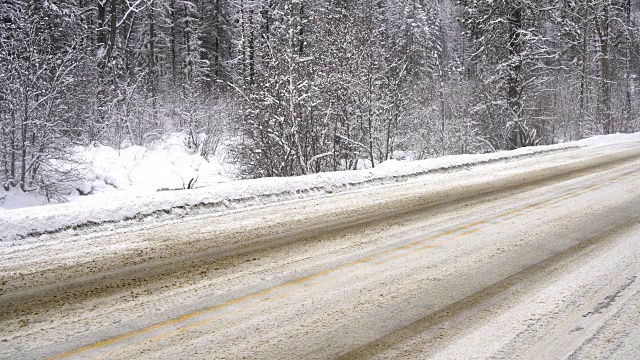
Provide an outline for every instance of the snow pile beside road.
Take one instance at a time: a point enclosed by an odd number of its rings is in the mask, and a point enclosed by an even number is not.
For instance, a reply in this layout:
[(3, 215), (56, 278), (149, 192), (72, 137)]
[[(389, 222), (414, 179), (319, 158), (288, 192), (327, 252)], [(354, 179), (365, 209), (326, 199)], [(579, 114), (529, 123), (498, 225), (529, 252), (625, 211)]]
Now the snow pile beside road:
[[(125, 197), (153, 193), (165, 189), (182, 189), (193, 179), (196, 187), (210, 186), (218, 183), (231, 181), (231, 177), (226, 174), (233, 172), (231, 168), (223, 166), (221, 151), (208, 161), (198, 154), (188, 149), (184, 143), (184, 134), (174, 133), (164, 140), (150, 147), (132, 146), (119, 150), (99, 144), (86, 147), (76, 147), (75, 160), (86, 165), (86, 181), (75, 184), (76, 191), (67, 197), (70, 202), (84, 202), (93, 203), (110, 202), (110, 198), (126, 193)], [(4, 201), (0, 201), (0, 211), (32, 206), (44, 205), (55, 206), (50, 204), (39, 194), (21, 192), (16, 190), (6, 194)]]
[(119, 151), (110, 147), (100, 145), (88, 148), (81, 154), (82, 160), (92, 164), (92, 170), (96, 179), (92, 185), (99, 191), (106, 185), (118, 189), (128, 189), (143, 192), (154, 192), (160, 189), (182, 189), (192, 179), (197, 179), (197, 184), (204, 186), (231, 180), (222, 174), (226, 174), (218, 158), (208, 161), (198, 154), (195, 154), (184, 145), (183, 135), (179, 133), (174, 133), (167, 139), (151, 149), (139, 146), (132, 146)]
[[(401, 180), (405, 178), (442, 170), (452, 169), (570, 148), (601, 145), (640, 140), (640, 133), (629, 135), (609, 135), (575, 142), (549, 146), (526, 148), (487, 154), (449, 156), (419, 161), (406, 162), (400, 161), (388, 161), (373, 169), (319, 174), (287, 178), (268, 178), (227, 182), (208, 187), (189, 190), (154, 192), (113, 191), (93, 196), (83, 197), (81, 201), (3, 211), (0, 220), (0, 239), (5, 240), (40, 234), (89, 225), (141, 218), (175, 212), (179, 213), (202, 208), (213, 211), (222, 211), (239, 205), (243, 206), (297, 198), (332, 192), (359, 186), (372, 185)], [(141, 179), (149, 179), (159, 175), (155, 173), (152, 165), (143, 165), (140, 170)], [(135, 186), (137, 179), (134, 164), (125, 176)], [(132, 150), (128, 157), (132, 165), (141, 156), (141, 149)], [(162, 161), (148, 155), (151, 164)], [(119, 179), (124, 178), (124, 172)]]

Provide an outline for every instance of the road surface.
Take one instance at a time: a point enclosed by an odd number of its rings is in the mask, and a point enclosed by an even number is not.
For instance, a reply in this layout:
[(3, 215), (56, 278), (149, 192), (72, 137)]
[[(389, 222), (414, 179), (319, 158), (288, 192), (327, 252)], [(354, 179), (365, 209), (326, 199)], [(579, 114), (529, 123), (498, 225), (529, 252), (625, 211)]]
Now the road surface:
[(0, 358), (167, 359), (253, 359), (542, 358), (640, 358), (640, 143), (626, 142), (468, 168), (428, 175), (398, 183), (215, 214), (190, 217), (74, 236), (64, 233), (0, 248)]

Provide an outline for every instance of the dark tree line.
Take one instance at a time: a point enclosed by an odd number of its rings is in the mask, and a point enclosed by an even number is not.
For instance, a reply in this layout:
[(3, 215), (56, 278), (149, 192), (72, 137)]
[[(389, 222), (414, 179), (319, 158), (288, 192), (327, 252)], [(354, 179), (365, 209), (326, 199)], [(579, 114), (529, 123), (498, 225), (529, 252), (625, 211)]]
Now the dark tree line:
[(636, 131), (639, 125), (640, 37), (637, 20), (640, 4), (627, 0), (193, 0), (0, 0), (0, 179), (5, 189), (40, 190), (51, 196), (61, 195), (65, 183), (77, 177), (71, 154), (74, 145), (98, 142), (118, 147), (130, 144), (148, 144), (169, 131), (183, 130), (187, 147), (211, 155), (222, 135), (231, 140), (231, 149), (245, 176), (283, 176), (359, 168), (404, 155), (420, 158), (438, 155), (488, 151), (574, 140), (592, 135)]

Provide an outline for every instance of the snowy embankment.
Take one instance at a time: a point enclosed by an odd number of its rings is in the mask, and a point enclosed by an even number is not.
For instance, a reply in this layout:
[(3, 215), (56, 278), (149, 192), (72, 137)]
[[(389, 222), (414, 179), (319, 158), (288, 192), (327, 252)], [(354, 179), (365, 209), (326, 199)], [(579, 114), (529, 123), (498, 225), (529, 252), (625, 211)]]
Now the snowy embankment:
[[(187, 148), (184, 134), (174, 133), (167, 138), (149, 147), (131, 146), (118, 150), (111, 147), (98, 144), (86, 147), (78, 146), (74, 149), (74, 160), (85, 166), (79, 172), (85, 176), (85, 181), (79, 181), (70, 188), (70, 193), (65, 196), (69, 202), (97, 201), (97, 197), (103, 198), (98, 202), (107, 201), (114, 196), (120, 195), (133, 196), (157, 192), (159, 190), (174, 190), (186, 188), (190, 181), (196, 187), (210, 186), (218, 183), (231, 181), (233, 170), (224, 160), (224, 148), (206, 161), (198, 152)], [(0, 194), (0, 211), (44, 205), (50, 205), (40, 193), (25, 193), (13, 188), (9, 193)]]
[[(94, 225), (136, 219), (141, 219), (158, 215), (175, 213), (179, 214), (198, 209), (210, 211), (222, 211), (232, 208), (286, 200), (332, 192), (363, 186), (393, 182), (437, 171), (442, 171), (503, 160), (512, 159), (574, 148), (640, 140), (640, 133), (601, 136), (569, 143), (484, 154), (448, 156), (418, 161), (387, 161), (373, 169), (327, 173), (285, 178), (270, 178), (222, 182), (209, 186), (190, 190), (141, 192), (132, 185), (120, 191), (111, 191), (83, 197), (80, 201), (23, 208), (2, 211), (0, 219), (0, 240), (8, 240)], [(158, 169), (167, 167), (146, 165), (140, 169), (142, 179), (156, 179), (158, 186), (164, 181)], [(131, 170), (127, 175), (131, 184), (137, 184)], [(99, 181), (107, 183), (114, 179), (103, 179)], [(156, 158), (159, 164), (167, 159)], [(92, 188), (97, 189), (96, 184), (92, 184)], [(214, 177), (221, 172), (215, 171)]]

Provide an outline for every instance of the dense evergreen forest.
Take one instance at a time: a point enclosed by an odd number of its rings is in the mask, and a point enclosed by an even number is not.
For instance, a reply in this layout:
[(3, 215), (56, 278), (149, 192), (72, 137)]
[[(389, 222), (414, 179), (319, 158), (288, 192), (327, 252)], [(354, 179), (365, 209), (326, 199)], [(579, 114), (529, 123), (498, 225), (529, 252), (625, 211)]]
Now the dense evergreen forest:
[(640, 126), (640, 3), (635, 0), (131, 0), (0, 0), (0, 182), (6, 189), (38, 190), (51, 194), (77, 176), (70, 153), (75, 145), (106, 144), (117, 148), (150, 143), (173, 131), (183, 131), (186, 145), (206, 156), (212, 155), (220, 141), (226, 140), (245, 177), (286, 176), (371, 166), (391, 158), (424, 158), (448, 154), (474, 153), (569, 141), (599, 134), (637, 131)]

